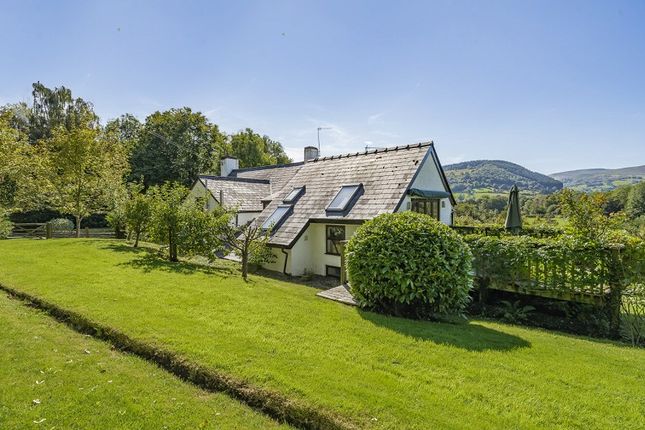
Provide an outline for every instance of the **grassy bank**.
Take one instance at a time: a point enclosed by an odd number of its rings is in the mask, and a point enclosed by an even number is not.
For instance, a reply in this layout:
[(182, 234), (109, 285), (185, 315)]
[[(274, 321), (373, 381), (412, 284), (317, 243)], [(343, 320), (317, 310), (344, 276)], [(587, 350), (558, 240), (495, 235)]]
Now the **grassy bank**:
[(182, 382), (143, 360), (111, 350), (108, 345), (74, 332), (34, 309), (29, 308), (0, 293), (0, 391), (0, 429), (40, 428), (97, 428), (124, 429), (147, 428), (211, 428), (262, 429), (279, 427), (275, 423), (224, 395), (208, 393)]
[(248, 285), (241, 281), (235, 267), (225, 262), (208, 269), (196, 265), (167, 263), (142, 250), (137, 251), (118, 241), (60, 239), (49, 241), (19, 240), (0, 242), (0, 283), (40, 297), (122, 331), (132, 337), (174, 351), (198, 363), (266, 389), (277, 391), (289, 398), (347, 418), (361, 427), (386, 428), (638, 428), (645, 415), (645, 390), (641, 387), (645, 376), (645, 351), (608, 343), (501, 324), (478, 322), (458, 326), (385, 317), (314, 297), (317, 290), (256, 275)]

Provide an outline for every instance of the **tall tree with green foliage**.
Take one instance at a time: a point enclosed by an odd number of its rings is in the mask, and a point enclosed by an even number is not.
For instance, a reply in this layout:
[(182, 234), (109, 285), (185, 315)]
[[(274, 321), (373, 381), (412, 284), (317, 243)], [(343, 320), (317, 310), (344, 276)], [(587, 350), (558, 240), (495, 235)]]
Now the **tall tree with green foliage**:
[(117, 139), (126, 149), (129, 155), (132, 151), (138, 142), (139, 135), (143, 126), (139, 120), (132, 114), (127, 113), (117, 118), (111, 120), (106, 124), (105, 129), (106, 133), (114, 134)]
[(251, 167), (276, 164), (283, 164), (291, 161), (284, 151), (283, 147), (279, 142), (271, 140), (268, 136), (261, 136), (248, 128), (231, 136), (230, 143), (230, 151), (229, 155), (236, 157), (240, 162), (240, 167)]
[(226, 136), (221, 133), (216, 125), (210, 123), (204, 115), (198, 112), (194, 112), (189, 108), (185, 107), (180, 109), (173, 109), (162, 112), (156, 112), (146, 118), (145, 123), (139, 133), (138, 141), (133, 150), (131, 159), (132, 165), (131, 178), (136, 179), (142, 177), (145, 186), (158, 185), (168, 181), (175, 181), (189, 187), (199, 174), (214, 171), (224, 151)]
[(127, 160), (123, 149), (116, 140), (96, 129), (79, 127), (68, 130), (62, 126), (53, 131), (52, 138), (43, 140), (39, 146), (44, 168), (42, 180), (39, 184), (50, 207), (63, 213), (71, 214), (76, 220), (76, 236), (80, 237), (81, 220), (93, 213), (108, 212), (112, 207), (115, 196), (123, 185), (123, 178), (127, 171)]
[(2, 110), (0, 114), (0, 206), (9, 207), (16, 209), (33, 207), (36, 203), (34, 184), (35, 175), (39, 170), (40, 160), (36, 158), (34, 149), (28, 142), (26, 133), (11, 122), (16, 118), (11, 110)]
[(70, 89), (63, 86), (51, 89), (38, 82), (33, 84), (33, 103), (28, 117), (29, 129), (29, 139), (32, 144), (40, 140), (53, 137), (54, 131), (62, 127), (71, 132), (74, 128), (99, 128), (99, 118), (94, 112), (92, 104), (80, 98), (74, 98)]

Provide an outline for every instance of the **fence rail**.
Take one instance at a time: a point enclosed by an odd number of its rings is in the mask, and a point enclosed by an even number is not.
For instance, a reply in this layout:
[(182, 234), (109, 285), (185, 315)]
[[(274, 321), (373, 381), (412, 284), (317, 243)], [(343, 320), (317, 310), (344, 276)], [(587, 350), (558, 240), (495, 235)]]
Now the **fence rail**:
[[(56, 229), (49, 223), (14, 223), (11, 237), (18, 238), (44, 238), (48, 239), (55, 238), (67, 238), (76, 237), (76, 230), (60, 230)], [(82, 228), (79, 236), (86, 238), (115, 238), (115, 231), (109, 228)]]

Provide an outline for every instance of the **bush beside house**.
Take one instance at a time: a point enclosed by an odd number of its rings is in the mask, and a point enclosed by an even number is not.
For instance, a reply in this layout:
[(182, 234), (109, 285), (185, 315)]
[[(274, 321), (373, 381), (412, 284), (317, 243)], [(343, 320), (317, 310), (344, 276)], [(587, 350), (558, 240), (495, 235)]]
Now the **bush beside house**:
[(461, 314), (468, 302), (472, 281), (471, 271), (472, 255), (467, 245), (457, 233), (427, 215), (411, 212), (380, 215), (360, 226), (346, 247), (347, 271), (352, 293), (359, 304), (363, 307), (397, 315), (425, 318), (433, 318), (450, 314)]

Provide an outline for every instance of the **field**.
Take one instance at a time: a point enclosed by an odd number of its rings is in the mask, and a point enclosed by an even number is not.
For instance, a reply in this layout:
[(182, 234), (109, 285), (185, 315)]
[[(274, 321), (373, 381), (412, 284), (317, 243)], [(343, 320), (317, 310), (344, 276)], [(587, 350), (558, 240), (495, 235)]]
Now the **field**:
[[(60, 239), (47, 241), (15, 240), (0, 242), (0, 283), (73, 311), (99, 323), (117, 329), (135, 339), (173, 351), (188, 360), (302, 404), (333, 415), (349, 426), (362, 428), (415, 429), (438, 428), (480, 429), (493, 428), (641, 428), (645, 415), (645, 351), (618, 344), (483, 321), (459, 325), (426, 322), (387, 317), (317, 298), (312, 287), (255, 275), (247, 285), (240, 278), (236, 267), (225, 261), (211, 268), (188, 263), (169, 264), (147, 250), (136, 250), (117, 240)], [(196, 407), (186, 400), (186, 410)], [(29, 353), (16, 350), (16, 357)], [(4, 305), (3, 314), (12, 311)]]

